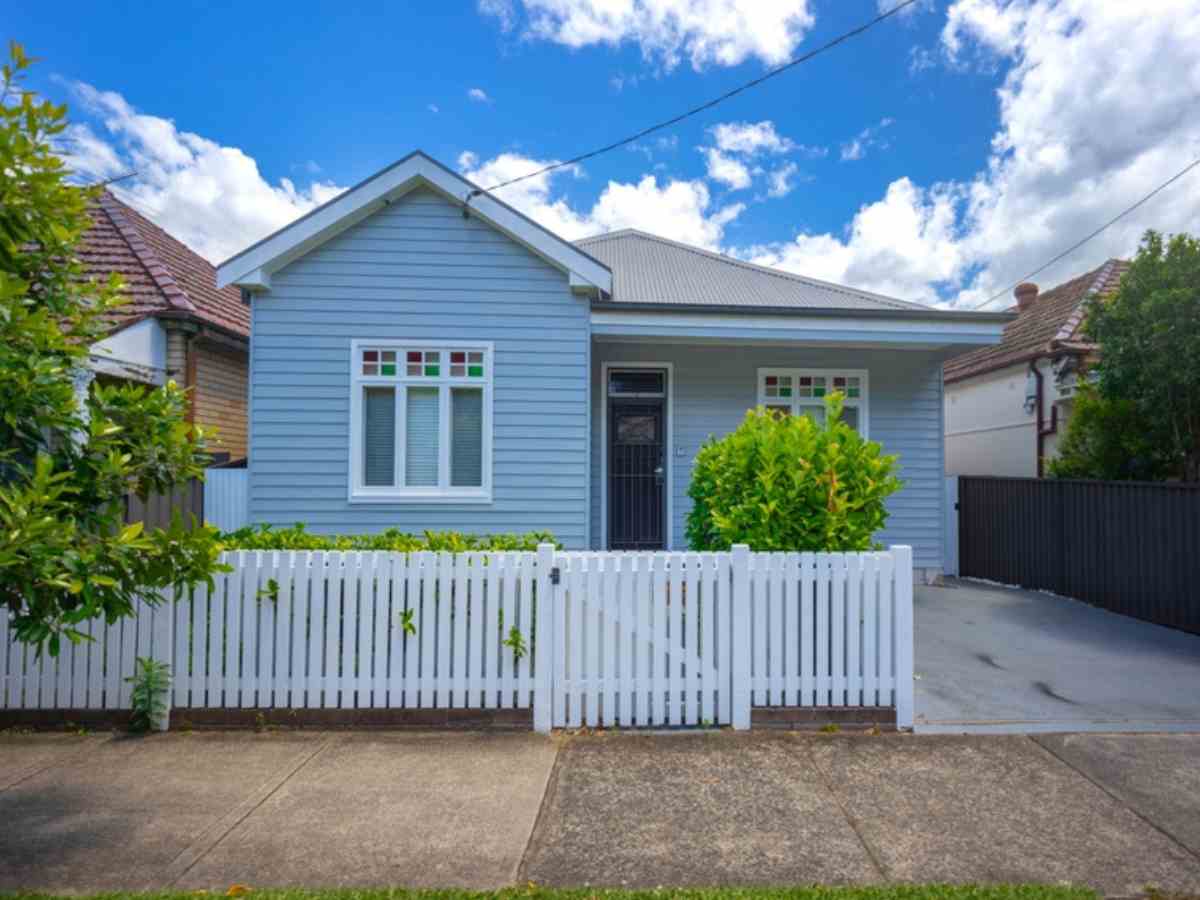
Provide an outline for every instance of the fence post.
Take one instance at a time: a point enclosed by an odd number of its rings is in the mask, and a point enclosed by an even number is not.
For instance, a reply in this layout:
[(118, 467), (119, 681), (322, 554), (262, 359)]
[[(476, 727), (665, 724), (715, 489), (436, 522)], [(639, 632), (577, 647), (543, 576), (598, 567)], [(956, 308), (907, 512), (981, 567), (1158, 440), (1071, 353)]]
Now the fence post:
[(750, 728), (751, 719), (750, 702), (750, 664), (752, 635), (750, 629), (750, 550), (747, 544), (734, 544), (731, 551), (732, 573), (732, 592), (731, 615), (732, 625), (731, 646), (731, 725), (736, 730), (746, 730)]
[(895, 648), (894, 652), (896, 719), (897, 728), (912, 729), (914, 716), (914, 617), (913, 606), (914, 578), (912, 548), (906, 545), (892, 545), (890, 549), (895, 559), (894, 574), (894, 598), (895, 608), (893, 626), (895, 637)]
[(537, 585), (537, 597), (535, 635), (535, 678), (533, 708), (533, 723), (535, 732), (549, 735), (552, 725), (551, 713), (552, 701), (552, 675), (554, 667), (556, 632), (554, 625), (556, 617), (551, 571), (554, 567), (556, 548), (553, 543), (538, 544), (536, 569)]

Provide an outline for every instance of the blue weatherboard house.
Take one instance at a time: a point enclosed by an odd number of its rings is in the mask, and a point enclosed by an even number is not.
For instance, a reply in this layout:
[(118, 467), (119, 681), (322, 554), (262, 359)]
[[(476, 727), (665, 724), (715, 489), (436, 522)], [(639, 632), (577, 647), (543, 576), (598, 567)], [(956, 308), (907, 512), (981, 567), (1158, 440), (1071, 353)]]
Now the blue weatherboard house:
[(756, 403), (821, 418), (825, 393), (844, 391), (847, 421), (900, 458), (904, 488), (892, 497), (884, 542), (912, 544), (917, 568), (927, 576), (941, 571), (943, 556), (943, 363), (953, 355), (998, 342), (1010, 314), (945, 311), (766, 268), (630, 229), (569, 243), (420, 152), (413, 153), (219, 266), (217, 286), (238, 285), (251, 306), (249, 513), (251, 521), (287, 525), (301, 520), (317, 531), (362, 532), (390, 527), (484, 532), (551, 530), (568, 548), (683, 549), (691, 462), (705, 438), (731, 430)]

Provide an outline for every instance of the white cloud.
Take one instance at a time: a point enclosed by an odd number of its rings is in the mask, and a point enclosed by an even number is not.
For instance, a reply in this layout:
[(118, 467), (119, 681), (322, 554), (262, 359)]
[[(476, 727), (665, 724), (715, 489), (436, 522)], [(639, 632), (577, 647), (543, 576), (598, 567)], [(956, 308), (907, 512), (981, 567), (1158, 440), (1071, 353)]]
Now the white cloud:
[(840, 151), (840, 160), (845, 161), (853, 161), (863, 159), (870, 149), (885, 149), (889, 146), (887, 141), (880, 136), (881, 132), (895, 123), (891, 117), (885, 117), (876, 125), (867, 127), (854, 138), (842, 145)]
[(708, 177), (725, 185), (732, 189), (743, 189), (749, 187), (752, 182), (751, 172), (745, 164), (738, 160), (725, 155), (715, 148), (706, 148), (705, 152)]
[(491, 102), (491, 98), (489, 96), (483, 89), (476, 87), (472, 87), (467, 92), (468, 98), (474, 102), (487, 103)]
[[(631, 227), (711, 249), (720, 248), (726, 226), (744, 210), (743, 203), (714, 208), (709, 190), (702, 180), (659, 179), (655, 175), (645, 174), (635, 183), (608, 182), (590, 209), (576, 208), (554, 190), (554, 181), (567, 172), (580, 179), (584, 174), (577, 166), (540, 175), (498, 191), (497, 196), (561, 236), (570, 239)], [(485, 187), (534, 171), (553, 162), (506, 153), (481, 163), (474, 154), (463, 154), (458, 160), (467, 178)]]
[[(550, 41), (574, 48), (602, 44), (614, 47), (627, 43), (639, 45), (644, 58), (657, 62), (670, 71), (686, 58), (697, 71), (709, 65), (735, 66), (753, 57), (769, 65), (787, 61), (815, 21), (809, 0), (597, 0), (519, 0), (525, 18), (524, 33), (527, 38)], [(497, 18), (505, 32), (517, 27), (519, 5), (510, 0), (478, 0), (480, 12)]]
[(962, 268), (961, 249), (955, 239), (957, 190), (942, 186), (926, 192), (905, 177), (892, 183), (883, 199), (859, 209), (844, 240), (832, 234), (802, 234), (792, 242), (742, 251), (753, 261), (898, 297), (918, 298), (926, 294), (927, 285), (952, 279)]
[[(922, 11), (927, 11), (933, 8), (933, 0), (918, 0), (916, 2), (899, 11), (896, 15), (901, 18), (906, 18)], [(877, 0), (877, 9), (880, 14), (888, 12), (896, 7), (900, 4), (901, 0)]]
[(772, 121), (765, 120), (757, 123), (739, 122), (721, 123), (708, 129), (718, 148), (726, 152), (753, 155), (763, 152), (776, 154), (789, 152), (797, 147), (790, 139), (778, 134)]
[[(344, 190), (329, 182), (313, 181), (302, 187), (285, 178), (273, 185), (263, 178), (254, 159), (242, 151), (178, 129), (173, 121), (137, 111), (118, 93), (100, 91), (85, 83), (71, 83), (69, 87), (82, 104), (75, 112), (77, 121), (81, 113), (95, 122), (78, 121), (69, 130), (63, 156), (80, 180), (91, 182), (133, 170), (136, 174), (113, 185), (111, 190), (211, 261), (220, 261)], [(97, 135), (98, 126), (103, 128), (105, 137)]]
[[(1193, 114), (1200, 91), (1200, 11), (1192, 0), (1160, 0), (1152, 17), (1136, 6), (1076, 0), (959, 0), (948, 9), (942, 49), (955, 64), (1006, 68), (999, 94), (999, 121), (988, 160), (974, 179), (925, 189), (904, 178), (892, 182), (881, 199), (860, 209), (843, 233), (802, 234), (794, 240), (745, 251), (756, 258), (799, 271), (912, 299), (931, 301), (938, 286), (961, 307), (978, 305), (1099, 226), (1200, 155), (1200, 120)], [(1046, 288), (1100, 264), (1107, 257), (1132, 255), (1143, 229), (1200, 232), (1200, 189), (1193, 175), (1163, 192), (1122, 222), (1035, 279)], [(1004, 296), (995, 306), (1012, 303)]]
[(478, 0), (478, 8), (481, 13), (492, 16), (498, 19), (502, 30), (506, 32), (511, 31), (515, 25), (516, 15), (512, 0)]
[(794, 188), (799, 170), (798, 164), (792, 162), (788, 162), (768, 174), (768, 187), (767, 196), (771, 198), (780, 198), (789, 194)]

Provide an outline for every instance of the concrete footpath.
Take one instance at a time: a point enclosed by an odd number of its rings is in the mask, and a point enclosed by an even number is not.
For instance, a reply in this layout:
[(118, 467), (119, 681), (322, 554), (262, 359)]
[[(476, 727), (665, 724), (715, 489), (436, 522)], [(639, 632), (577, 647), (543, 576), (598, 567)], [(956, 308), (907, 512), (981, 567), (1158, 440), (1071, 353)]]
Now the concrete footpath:
[(1150, 885), (1173, 891), (1200, 891), (1200, 735), (921, 736), (758, 733), (557, 736), (549, 739), (527, 734), (277, 733), (171, 733), (144, 738), (35, 734), (0, 737), (0, 890), (223, 889), (236, 882), (256, 886), (445, 886), (492, 888), (529, 880), (554, 885), (654, 886), (912, 882), (1075, 882), (1115, 895), (1137, 894)]

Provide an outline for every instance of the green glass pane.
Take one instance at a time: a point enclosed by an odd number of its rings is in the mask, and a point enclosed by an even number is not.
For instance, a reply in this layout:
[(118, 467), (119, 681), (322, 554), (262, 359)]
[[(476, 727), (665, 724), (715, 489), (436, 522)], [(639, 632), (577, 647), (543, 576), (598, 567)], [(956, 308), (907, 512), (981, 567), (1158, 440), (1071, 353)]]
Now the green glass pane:
[(428, 377), (437, 377), (439, 374), (439, 365), (431, 365), (427, 364), (424, 368), (424, 374)]
[(479, 365), (473, 365), (468, 367), (468, 371), (469, 377), (483, 377), (483, 367)]
[(816, 397), (823, 397), (825, 394), (825, 389), (822, 387), (815, 387), (812, 394)]
[(396, 365), (385, 364), (381, 366), (381, 371), (382, 375), (387, 376), (394, 376), (396, 373)]
[(780, 389), (780, 397), (792, 397), (792, 392), (791, 388), (785, 387)]
[(860, 396), (860, 389), (852, 387), (848, 392), (849, 397), (855, 398)]

